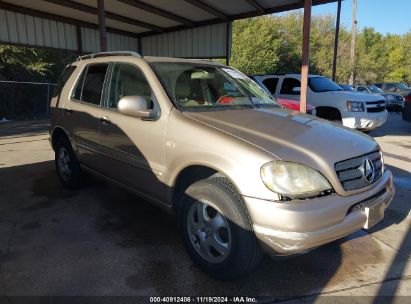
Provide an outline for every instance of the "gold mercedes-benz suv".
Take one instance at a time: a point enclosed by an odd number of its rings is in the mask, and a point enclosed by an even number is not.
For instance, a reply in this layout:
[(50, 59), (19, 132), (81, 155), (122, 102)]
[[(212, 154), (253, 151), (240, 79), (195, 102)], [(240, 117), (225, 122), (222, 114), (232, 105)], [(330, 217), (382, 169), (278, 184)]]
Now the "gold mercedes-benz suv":
[(118, 184), (162, 208), (176, 214), (183, 241), (190, 256), (199, 267), (208, 274), (221, 279), (231, 279), (249, 272), (256, 268), (264, 252), (273, 255), (289, 255), (304, 252), (352, 233), (363, 228), (367, 229), (381, 220), (394, 195), (393, 177), (390, 171), (384, 168), (383, 156), (377, 143), (367, 135), (311, 116), (283, 109), (255, 83), (239, 71), (212, 61), (153, 57), (144, 57), (132, 52), (95, 53), (81, 57), (66, 68), (61, 76), (51, 103), (51, 119), (50, 140), (55, 153), (55, 164), (61, 182), (66, 189), (80, 189), (83, 185), (83, 174), (90, 173)]

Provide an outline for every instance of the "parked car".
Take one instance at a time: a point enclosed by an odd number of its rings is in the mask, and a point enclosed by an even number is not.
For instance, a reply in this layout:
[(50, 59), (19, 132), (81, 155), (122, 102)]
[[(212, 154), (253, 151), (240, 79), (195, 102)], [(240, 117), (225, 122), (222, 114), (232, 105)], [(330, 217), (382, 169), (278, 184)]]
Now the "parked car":
[(211, 61), (168, 58), (142, 57), (134, 52), (89, 54), (70, 64), (62, 74), (51, 102), (51, 117), (50, 140), (55, 153), (55, 164), (61, 184), (68, 190), (79, 189), (85, 185), (84, 173), (90, 173), (117, 184), (168, 211), (176, 214), (184, 245), (194, 262), (205, 272), (220, 279), (231, 279), (252, 271), (258, 264), (264, 252), (274, 255), (287, 255), (304, 252), (352, 233), (363, 228), (367, 229), (381, 221), (395, 191), (391, 172), (385, 167), (381, 150), (377, 143), (368, 136), (308, 115), (283, 109), (262, 89), (239, 71)]
[[(295, 100), (289, 99), (280, 98), (276, 98), (276, 101), (284, 107), (284, 108), (292, 110), (300, 111), (300, 102)], [(263, 83), (262, 83), (252, 75), (248, 76), (253, 80), (263, 89), (274, 98), (275, 98), (271, 93), (265, 86)], [(307, 104), (306, 114), (316, 115), (316, 113), (315, 106), (314, 108), (311, 104)]]
[[(316, 108), (316, 115), (322, 118), (341, 123), (347, 127), (366, 131), (374, 129), (385, 123), (388, 114), (385, 108), (385, 101), (382, 97), (344, 91), (341, 87), (326, 77), (313, 75), (309, 75), (308, 80), (308, 90), (307, 101)], [(270, 75), (256, 75), (255, 78), (262, 82), (276, 98), (280, 98), (300, 100), (300, 74), (272, 74)]]
[(386, 107), (388, 111), (391, 111), (402, 112), (404, 104), (404, 100), (402, 95), (394, 93), (384, 93), (384, 91), (374, 85), (356, 85), (355, 88), (359, 92), (371, 94), (384, 97), (386, 101)]
[(410, 122), (411, 122), (411, 101), (405, 101), (403, 109), (402, 116), (403, 120)]
[(411, 102), (411, 88), (405, 84), (404, 83), (396, 82), (385, 82), (381, 83), (377, 83), (374, 85), (381, 89), (386, 93), (396, 93), (400, 94), (404, 97), (404, 101), (407, 102)]

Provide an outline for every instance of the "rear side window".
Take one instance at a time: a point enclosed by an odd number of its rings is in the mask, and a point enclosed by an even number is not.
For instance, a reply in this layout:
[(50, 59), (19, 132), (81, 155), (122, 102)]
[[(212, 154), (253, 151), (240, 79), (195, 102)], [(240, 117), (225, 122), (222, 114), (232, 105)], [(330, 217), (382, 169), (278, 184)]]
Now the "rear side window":
[(54, 92), (53, 97), (59, 96), (64, 86), (76, 68), (75, 66), (69, 66), (64, 69), (57, 82), (56, 87)]
[(91, 64), (86, 67), (82, 73), (78, 81), (77, 85), (75, 89), (73, 98), (80, 101), (97, 105), (100, 105), (102, 94), (104, 82), (106, 74), (108, 67), (108, 63), (100, 63), (96, 64)]
[(264, 86), (271, 92), (269, 93), (275, 94), (279, 79), (277, 78), (268, 78), (263, 81)]
[(281, 89), (280, 94), (294, 95), (298, 95), (301, 93), (297, 92), (292, 92), (293, 88), (297, 87), (301, 87), (300, 81), (296, 79), (292, 78), (285, 78), (283, 81)]
[(359, 87), (358, 86), (357, 91), (363, 92), (367, 92), (367, 89), (364, 87)]

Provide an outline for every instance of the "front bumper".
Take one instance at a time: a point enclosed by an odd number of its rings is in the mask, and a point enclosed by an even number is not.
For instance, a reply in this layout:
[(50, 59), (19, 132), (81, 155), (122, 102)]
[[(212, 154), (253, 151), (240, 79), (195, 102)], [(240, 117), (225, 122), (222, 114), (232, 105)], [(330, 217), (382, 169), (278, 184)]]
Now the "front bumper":
[(383, 176), (371, 190), (358, 194), (345, 197), (335, 194), (323, 197), (292, 202), (273, 202), (245, 196), (245, 201), (253, 223), (253, 229), (264, 250), (271, 255), (289, 255), (303, 252), (346, 236), (367, 226), (367, 213), (363, 205), (353, 209), (353, 205), (373, 197), (372, 201), (367, 206), (377, 206), (382, 214), (392, 201), (395, 191), (391, 172), (386, 171)]
[(344, 117), (342, 119), (344, 126), (355, 129), (364, 130), (371, 130), (381, 126), (387, 121), (388, 113), (385, 109), (385, 111), (375, 113), (361, 112), (346, 112)]

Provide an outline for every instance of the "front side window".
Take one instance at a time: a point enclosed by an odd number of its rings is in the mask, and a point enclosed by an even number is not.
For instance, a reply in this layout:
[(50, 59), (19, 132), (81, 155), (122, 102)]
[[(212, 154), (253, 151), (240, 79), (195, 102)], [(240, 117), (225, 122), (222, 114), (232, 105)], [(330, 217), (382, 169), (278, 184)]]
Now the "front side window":
[(110, 88), (109, 92), (108, 105), (109, 108), (117, 108), (118, 101), (123, 97), (128, 96), (143, 96), (146, 100), (148, 104), (148, 108), (152, 108), (150, 107), (151, 99), (152, 91), (150, 86), (143, 73), (139, 68), (131, 64), (120, 63), (116, 63), (114, 66), (110, 83)]
[(186, 109), (212, 109), (232, 107), (278, 106), (275, 100), (270, 97), (263, 89), (248, 77), (236, 70), (226, 67), (209, 64), (205, 64), (178, 62), (155, 62), (150, 64), (166, 91), (171, 100), (179, 107)]
[(291, 95), (300, 95), (300, 92), (296, 91), (298, 90), (293, 90), (294, 88), (301, 87), (301, 85), (300, 81), (294, 78), (285, 78), (283, 81), (281, 89), (280, 94)]
[(80, 101), (97, 105), (100, 105), (104, 83), (105, 78), (108, 67), (108, 63), (89, 64), (83, 71), (77, 83), (74, 93), (73, 98)]
[(358, 87), (357, 91), (358, 90), (360, 92), (367, 92), (367, 89), (364, 87)]

